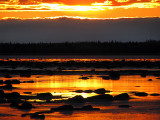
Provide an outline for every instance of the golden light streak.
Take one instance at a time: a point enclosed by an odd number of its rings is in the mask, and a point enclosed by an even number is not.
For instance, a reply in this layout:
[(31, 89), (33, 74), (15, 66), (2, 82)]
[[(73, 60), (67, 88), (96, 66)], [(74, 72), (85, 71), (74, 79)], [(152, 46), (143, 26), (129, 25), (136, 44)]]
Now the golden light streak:
[(108, 5), (112, 5), (112, 2), (110, 1), (106, 1), (103, 3), (97, 3), (99, 2), (92, 3), (92, 5), (97, 6), (103, 6)]
[(123, 3), (124, 2), (129, 2), (129, 0), (117, 0), (117, 2)]
[(61, 4), (47, 4), (31, 5), (14, 5), (0, 4), (0, 9), (3, 10), (44, 10), (59, 11), (91, 11), (104, 10), (104, 7), (98, 6), (79, 6), (81, 5), (73, 6), (69, 6)]
[[(72, 16), (56, 16), (54, 17), (43, 17), (45, 18), (39, 17), (27, 18), (13, 17), (3, 17), (2, 20), (15, 19), (27, 20), (34, 19), (62, 19), (60, 18), (64, 19), (62, 18), (66, 19), (64, 18), (73, 19), (77, 19), (86, 20), (84, 19), (89, 20), (101, 20), (114, 19), (121, 19), (119, 18), (92, 18), (86, 17)], [(129, 18), (128, 16), (127, 18)], [(132, 18), (131, 16), (130, 18)]]
[[(67, 59), (60, 59), (56, 58), (58, 59), (54, 59), (50, 58), (52, 59), (46, 58), (48, 59), (43, 58), (45, 59), (31, 58), (22, 58), (16, 59), (12, 58), (8, 59), (2, 59), (1, 57), (0, 61), (19, 61), (34, 62), (60, 62), (58, 63), (71, 61), (80, 62), (95, 62), (100, 61), (98, 62), (107, 61), (111, 61), (109, 62), (117, 61), (121, 61), (125, 59), (88, 59), (87, 58), (81, 59), (80, 58), (78, 59), (79, 58), (73, 59), (75, 58), (71, 59), (73, 58)], [(138, 58), (133, 59), (135, 58), (131, 59), (126, 59), (124, 60), (127, 61), (132, 61), (139, 62), (143, 61), (152, 62), (156, 62), (160, 61), (160, 59), (156, 58), (158, 59), (151, 59), (145, 58), (147, 59), (142, 58), (136, 59)]]

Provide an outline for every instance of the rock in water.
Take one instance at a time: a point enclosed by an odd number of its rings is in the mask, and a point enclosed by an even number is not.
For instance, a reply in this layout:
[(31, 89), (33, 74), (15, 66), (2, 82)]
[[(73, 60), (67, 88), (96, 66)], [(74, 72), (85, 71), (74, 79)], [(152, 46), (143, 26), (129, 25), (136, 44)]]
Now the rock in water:
[(60, 106), (56, 108), (51, 108), (51, 111), (61, 111), (66, 110), (64, 111), (69, 110), (73, 110), (73, 106), (71, 105), (64, 105)]
[(111, 72), (109, 75), (112, 80), (119, 80), (120, 78), (120, 74), (117, 72)]
[(36, 119), (45, 119), (45, 115), (34, 114), (30, 116), (31, 118)]
[(129, 105), (118, 105), (120, 106), (118, 107), (127, 108), (132, 107)]
[(24, 102), (24, 104), (23, 102), (21, 106), (19, 106), (19, 109), (24, 109), (29, 110), (33, 108), (32, 104), (28, 102)]
[(114, 100), (129, 100), (130, 98), (128, 94), (127, 93), (124, 93), (114, 96)]
[(148, 96), (148, 93), (142, 92), (136, 92), (135, 95), (138, 96)]
[(92, 102), (99, 102), (102, 101), (100, 102), (105, 101), (103, 102), (108, 101), (113, 101), (113, 96), (108, 94), (103, 94), (105, 95), (100, 95), (89, 97), (88, 96), (87, 101)]
[(94, 92), (98, 94), (105, 94), (106, 92), (107, 91), (103, 88), (101, 88), (94, 91)]
[(37, 96), (38, 99), (43, 100), (49, 100), (53, 99), (53, 95), (50, 93), (38, 93)]
[(72, 98), (69, 98), (67, 102), (71, 102), (76, 103), (74, 102), (81, 103), (85, 102), (85, 99), (80, 95), (78, 95)]

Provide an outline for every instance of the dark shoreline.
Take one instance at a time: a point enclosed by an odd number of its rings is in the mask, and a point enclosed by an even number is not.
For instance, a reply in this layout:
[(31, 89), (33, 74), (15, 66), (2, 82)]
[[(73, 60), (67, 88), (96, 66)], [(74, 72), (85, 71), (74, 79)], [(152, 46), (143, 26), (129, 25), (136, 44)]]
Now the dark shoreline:
[(74, 42), (54, 43), (0, 43), (0, 55), (160, 55), (160, 41), (150, 40), (149, 41), (139, 42), (131, 42), (133, 41), (125, 42), (112, 41), (106, 42), (99, 42), (101, 41), (93, 42)]
[(123, 58), (124, 60), (131, 59), (129, 60), (133, 59), (131, 60), (140, 59), (160, 59), (160, 56), (158, 55), (143, 55), (145, 54), (141, 55), (119, 55), (121, 54), (116, 55), (112, 54), (113, 55), (77, 55), (79, 54), (71, 55), (66, 54), (62, 55), (58, 54), (59, 55), (45, 55), (47, 54), (43, 55), (19, 55), (11, 54), (13, 55), (8, 54), (10, 55), (0, 55), (0, 58), (1, 60), (4, 59), (2, 60), (7, 59), (30, 59), (30, 60), (34, 59), (32, 60), (37, 59), (42, 60), (42, 59), (46, 60), (47, 59), (70, 59), (68, 60), (75, 59), (88, 59), (92, 60), (95, 59), (93, 60), (97, 59), (96, 60), (100, 59), (102, 60), (109, 59), (111, 60), (118, 59), (122, 60)]

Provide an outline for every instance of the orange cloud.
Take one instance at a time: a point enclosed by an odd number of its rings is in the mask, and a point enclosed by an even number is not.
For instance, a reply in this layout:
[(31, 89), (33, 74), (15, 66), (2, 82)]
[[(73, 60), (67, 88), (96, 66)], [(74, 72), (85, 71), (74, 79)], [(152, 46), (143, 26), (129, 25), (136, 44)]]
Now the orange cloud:
[(108, 1), (104, 0), (0, 0), (0, 3), (16, 4), (25, 5), (33, 4), (48, 3), (55, 3), (59, 4), (72, 5), (92, 5), (94, 3), (99, 3), (103, 4), (102, 3), (106, 5), (108, 4), (105, 3), (111, 3), (107, 5), (110, 5), (115, 6), (121, 6), (137, 3), (159, 3), (160, 1), (160, 0), (106, 0)]
[(57, 0), (0, 0), (0, 19), (5, 18), (11, 17), (26, 18), (37, 18), (42, 17), (44, 18), (48, 17), (67, 16), (76, 17), (99, 18), (107, 18), (136, 17), (160, 17), (160, 12), (159, 14), (160, 6), (160, 0), (106, 0)]

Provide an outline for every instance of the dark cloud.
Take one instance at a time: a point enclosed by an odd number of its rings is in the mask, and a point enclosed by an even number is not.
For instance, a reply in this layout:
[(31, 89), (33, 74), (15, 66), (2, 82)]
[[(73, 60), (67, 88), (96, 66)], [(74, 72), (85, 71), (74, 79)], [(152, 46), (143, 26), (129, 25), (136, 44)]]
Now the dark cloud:
[(148, 18), (140, 19), (136, 18), (138, 19), (130, 19), (108, 20), (83, 20), (67, 19), (45, 20), (1, 20), (0, 23), (0, 42), (55, 42), (76, 41), (99, 41), (97, 40), (104, 41), (116, 40), (121, 41), (142, 41), (150, 39), (160, 40), (160, 18)]

